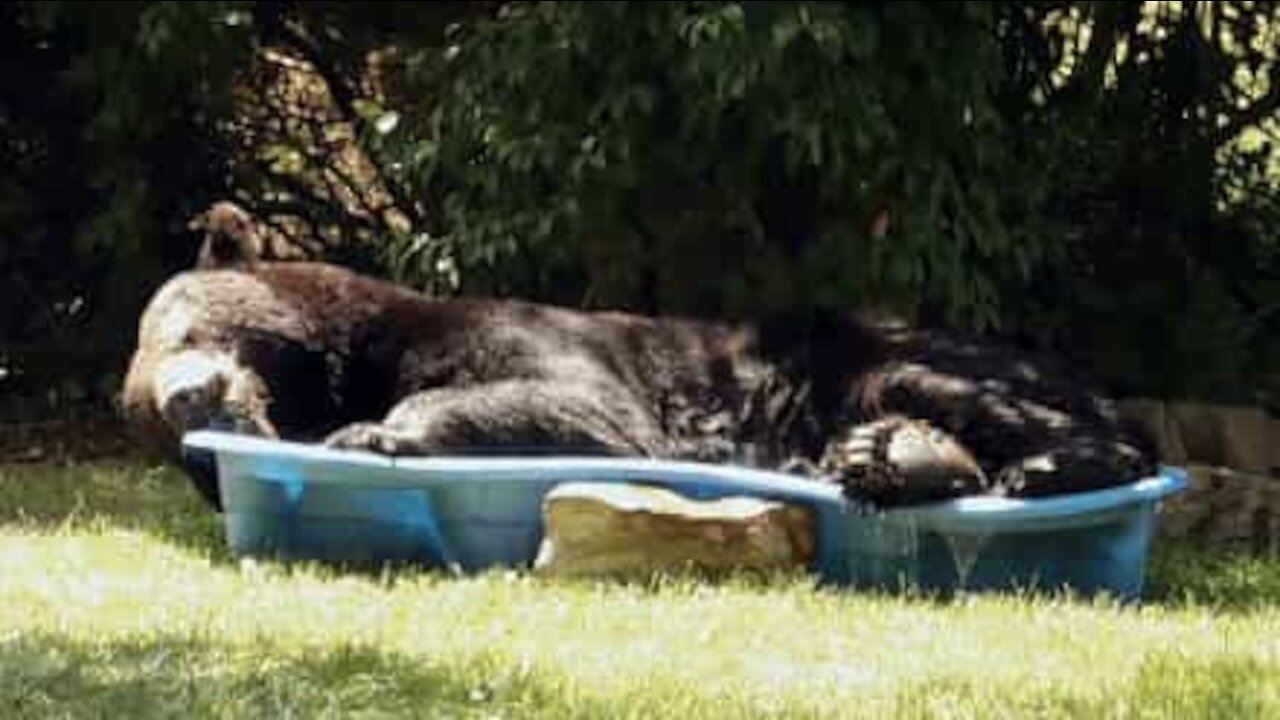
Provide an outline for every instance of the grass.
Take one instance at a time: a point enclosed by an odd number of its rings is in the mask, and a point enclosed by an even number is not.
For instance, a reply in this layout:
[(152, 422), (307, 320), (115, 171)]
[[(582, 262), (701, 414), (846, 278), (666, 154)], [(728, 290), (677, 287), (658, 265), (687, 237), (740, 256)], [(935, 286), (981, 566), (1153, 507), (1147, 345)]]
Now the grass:
[(1099, 598), (972, 596), (949, 601), (836, 592), (796, 580), (760, 584), (675, 581), (654, 587), (548, 581), (505, 572), (458, 579), (428, 572), (344, 573), (321, 567), (238, 562), (225, 553), (220, 527), (176, 473), (119, 462), (0, 466), (0, 717), (733, 717), (1277, 717), (1280, 709), (1280, 561), (1212, 556), (1185, 548), (1163, 548), (1154, 559), (1147, 602), (1122, 608)]

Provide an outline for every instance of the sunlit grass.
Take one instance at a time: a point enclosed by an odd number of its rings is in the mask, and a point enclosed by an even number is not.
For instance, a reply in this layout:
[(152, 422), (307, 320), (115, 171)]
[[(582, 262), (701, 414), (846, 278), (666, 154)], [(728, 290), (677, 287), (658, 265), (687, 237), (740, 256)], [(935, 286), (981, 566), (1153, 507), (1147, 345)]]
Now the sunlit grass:
[(1148, 601), (1132, 606), (1061, 597), (981, 596), (948, 601), (843, 593), (799, 583), (705, 585), (681, 581), (655, 587), (547, 581), (502, 572), (461, 579), (408, 569), (386, 574), (343, 573), (327, 568), (237, 562), (224, 551), (219, 525), (177, 475), (126, 465), (0, 467), (0, 717), (280, 717), (369, 716), (734, 717), (1257, 717), (1280, 715), (1280, 562), (1219, 558), (1175, 548), (1157, 556)]

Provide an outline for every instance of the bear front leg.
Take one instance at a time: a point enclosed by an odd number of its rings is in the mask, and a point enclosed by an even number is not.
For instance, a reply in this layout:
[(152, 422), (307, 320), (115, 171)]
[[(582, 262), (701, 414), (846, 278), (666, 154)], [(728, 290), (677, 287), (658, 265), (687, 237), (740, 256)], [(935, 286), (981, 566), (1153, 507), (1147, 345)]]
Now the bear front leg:
[(447, 453), (567, 453), (652, 455), (662, 452), (664, 444), (653, 420), (645, 416), (640, 405), (623, 393), (594, 384), (552, 380), (510, 380), (465, 387), (432, 389), (410, 396), (395, 406), (381, 422), (358, 422), (340, 429), (326, 439), (325, 444), (331, 447), (366, 450), (394, 456), (423, 455)]
[(850, 427), (828, 444), (818, 464), (818, 472), (839, 482), (848, 498), (877, 507), (901, 506), (936, 501), (984, 492), (989, 486), (988, 478), (969, 451), (954, 437), (923, 421), (895, 415)]

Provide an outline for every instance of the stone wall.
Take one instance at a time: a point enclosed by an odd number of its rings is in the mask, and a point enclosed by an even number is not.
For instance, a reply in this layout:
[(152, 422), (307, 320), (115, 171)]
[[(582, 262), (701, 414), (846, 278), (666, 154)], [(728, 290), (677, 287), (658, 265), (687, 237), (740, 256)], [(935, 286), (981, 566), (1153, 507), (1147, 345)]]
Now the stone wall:
[(1191, 484), (1189, 490), (1166, 500), (1161, 506), (1160, 537), (1191, 541), (1207, 547), (1255, 553), (1275, 554), (1280, 552), (1280, 421), (1258, 408), (1140, 399), (1131, 399), (1120, 403), (1121, 414), (1145, 427), (1156, 443), (1163, 463), (1188, 468)]

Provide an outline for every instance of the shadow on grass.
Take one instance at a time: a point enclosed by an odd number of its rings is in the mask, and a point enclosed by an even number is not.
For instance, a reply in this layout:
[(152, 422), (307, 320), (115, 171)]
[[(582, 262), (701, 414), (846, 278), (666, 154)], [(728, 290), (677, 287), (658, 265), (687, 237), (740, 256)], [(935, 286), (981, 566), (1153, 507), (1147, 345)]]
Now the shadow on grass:
[(219, 517), (204, 505), (185, 476), (174, 467), (145, 465), (137, 462), (112, 460), (88, 463), (0, 464), (0, 525), (18, 525), (52, 531), (63, 529), (112, 527), (141, 531), (182, 547), (223, 560), (229, 559)]
[(556, 683), (518, 676), (483, 661), (457, 665), (431, 663), (360, 646), (287, 652), (259, 645), (235, 646), (184, 638), (132, 639), (86, 642), (42, 634), (21, 636), (0, 644), (0, 717), (299, 717), (344, 716), (365, 711), (399, 717), (429, 717), (492, 714), (532, 706), (561, 710), (571, 699), (556, 694)]
[(340, 717), (369, 715), (401, 717), (507, 716), (598, 717), (636, 716), (739, 717), (781, 712), (790, 717), (815, 713), (870, 717), (887, 710), (895, 717), (1008, 714), (1096, 717), (1114, 713), (1118, 708), (1142, 708), (1143, 717), (1266, 717), (1278, 709), (1280, 680), (1275, 667), (1250, 658), (1193, 658), (1166, 652), (1146, 655), (1130, 680), (1107, 689), (1058, 683), (1022, 688), (994, 687), (979, 674), (960, 677), (903, 677), (867, 705), (827, 705), (819, 698), (794, 698), (780, 707), (770, 698), (743, 692), (701, 694), (696, 683), (668, 686), (637, 678), (605, 693), (594, 693), (560, 671), (532, 667), (504, 658), (484, 655), (462, 659), (410, 657), (365, 646), (280, 650), (265, 643), (234, 645), (184, 637), (82, 641), (49, 634), (27, 634), (0, 642), (0, 715), (7, 717)]
[(1166, 543), (1157, 547), (1151, 557), (1145, 597), (1147, 601), (1174, 606), (1203, 606), (1219, 611), (1239, 611), (1246, 612), (1275, 607), (1280, 603), (1280, 557), (1199, 548), (1187, 543)]

